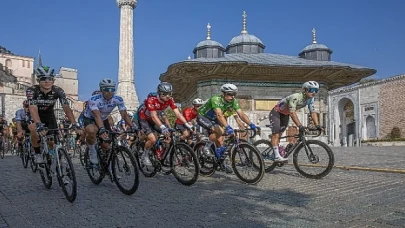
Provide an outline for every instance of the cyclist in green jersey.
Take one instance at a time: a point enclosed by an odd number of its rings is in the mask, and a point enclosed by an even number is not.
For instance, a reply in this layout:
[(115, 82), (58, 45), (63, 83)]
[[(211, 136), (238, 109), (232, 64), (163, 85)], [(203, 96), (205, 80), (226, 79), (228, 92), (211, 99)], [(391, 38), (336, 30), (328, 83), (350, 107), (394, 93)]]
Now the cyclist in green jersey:
[(198, 111), (197, 123), (202, 127), (208, 131), (209, 135), (209, 140), (206, 144), (204, 148), (204, 152), (209, 156), (214, 156), (210, 151), (211, 145), (215, 142), (217, 149), (220, 154), (226, 149), (222, 146), (223, 142), (222, 137), (225, 131), (229, 135), (233, 134), (234, 132), (233, 128), (228, 124), (226, 118), (224, 114), (231, 109), (233, 109), (243, 122), (249, 125), (251, 129), (256, 129), (255, 125), (241, 109), (237, 100), (235, 99), (238, 89), (235, 85), (231, 84), (223, 84), (221, 88), (222, 95), (216, 95), (211, 97)]
[(314, 97), (319, 90), (319, 84), (314, 81), (309, 81), (304, 83), (302, 87), (303, 91), (299, 93), (295, 93), (280, 100), (276, 106), (272, 110), (269, 115), (270, 125), (272, 132), (271, 141), (272, 145), (275, 155), (275, 161), (282, 162), (287, 161), (289, 158), (284, 158), (280, 155), (279, 150), (280, 137), (287, 128), (290, 116), (297, 127), (302, 131), (305, 129), (302, 125), (296, 113), (296, 110), (303, 108), (307, 106), (311, 114), (311, 116), (318, 130), (322, 129), (318, 124), (318, 117), (314, 107)]

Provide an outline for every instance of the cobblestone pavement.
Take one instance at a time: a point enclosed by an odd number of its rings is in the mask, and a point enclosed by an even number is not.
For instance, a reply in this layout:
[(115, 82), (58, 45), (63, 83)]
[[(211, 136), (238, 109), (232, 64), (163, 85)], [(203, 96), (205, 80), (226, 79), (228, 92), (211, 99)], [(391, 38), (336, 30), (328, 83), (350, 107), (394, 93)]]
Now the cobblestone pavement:
[[(226, 175), (220, 172), (209, 178), (201, 177), (195, 185), (189, 187), (183, 186), (171, 176), (159, 175), (154, 178), (141, 177), (139, 190), (130, 197), (121, 193), (116, 186), (106, 179), (98, 186), (92, 184), (77, 160), (74, 160), (79, 187), (77, 200), (72, 204), (65, 199), (61, 190), (55, 183), (49, 191), (45, 189), (38, 173), (32, 173), (30, 169), (23, 169), (20, 159), (9, 155), (0, 161), (0, 227), (131, 227), (283, 227), (405, 227), (405, 174), (369, 172), (335, 169), (326, 177), (320, 180), (311, 180), (299, 176), (292, 166), (285, 166), (265, 175), (262, 181), (256, 186), (244, 185), (233, 175)], [(397, 166), (405, 157), (405, 150), (399, 147), (395, 149), (377, 148), (383, 151), (373, 156), (364, 156), (368, 154), (364, 148), (347, 148), (343, 151), (335, 150), (337, 163), (350, 162), (377, 166), (392, 165)], [(384, 154), (394, 153), (394, 159), (389, 158)]]

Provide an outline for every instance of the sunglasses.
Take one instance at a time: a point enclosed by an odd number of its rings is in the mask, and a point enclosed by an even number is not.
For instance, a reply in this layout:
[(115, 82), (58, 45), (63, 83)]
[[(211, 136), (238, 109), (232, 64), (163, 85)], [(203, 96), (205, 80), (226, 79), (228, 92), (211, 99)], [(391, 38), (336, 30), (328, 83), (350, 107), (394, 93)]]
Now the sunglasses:
[(307, 90), (309, 91), (307, 92), (312, 93), (318, 93), (319, 90), (315, 88), (311, 88)]
[(52, 77), (43, 77), (39, 78), (39, 81), (42, 82), (53, 82), (54, 80), (54, 78)]
[(101, 91), (106, 92), (114, 92), (117, 90), (113, 87), (107, 87), (105, 88), (101, 88)]
[(159, 93), (160, 96), (165, 97), (171, 97), (172, 95), (172, 93)]
[(229, 93), (225, 93), (225, 95), (230, 96), (236, 96), (236, 93), (228, 92)]

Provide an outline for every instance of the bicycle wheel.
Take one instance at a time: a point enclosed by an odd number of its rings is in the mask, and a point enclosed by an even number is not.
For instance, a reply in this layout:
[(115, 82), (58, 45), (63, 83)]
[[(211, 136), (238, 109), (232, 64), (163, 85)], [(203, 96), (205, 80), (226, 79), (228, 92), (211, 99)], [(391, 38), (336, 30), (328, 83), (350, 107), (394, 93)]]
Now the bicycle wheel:
[[(139, 186), (139, 171), (137, 163), (134, 158), (129, 149), (123, 146), (119, 146), (116, 150), (111, 162), (112, 162), (112, 173), (116, 184), (120, 191), (127, 195), (131, 195), (135, 193)], [(129, 184), (125, 184), (121, 182), (124, 178), (124, 177), (129, 179)], [(117, 175), (119, 171), (122, 175)], [(134, 177), (129, 177), (132, 173)]]
[(36, 172), (38, 168), (38, 166), (35, 162), (33, 155), (29, 155), (30, 165), (32, 172), (36, 173)]
[[(170, 166), (172, 170), (173, 175), (178, 181), (184, 185), (189, 186), (193, 184), (197, 181), (199, 173), (199, 166), (197, 157), (193, 151), (191, 147), (184, 143), (176, 143), (176, 145), (173, 149), (170, 154)], [(191, 174), (189, 177), (187, 177), (180, 172), (177, 168), (185, 168), (184, 174), (187, 172)]]
[[(89, 150), (87, 147), (85, 153), (84, 158), (84, 162), (86, 169), (88, 175), (90, 179), (93, 183), (97, 185), (101, 183), (104, 178), (105, 175), (104, 174), (101, 170), (100, 166), (91, 164), (89, 156)], [(99, 162), (101, 162), (100, 156), (98, 154), (99, 158)]]
[[(69, 202), (74, 202), (77, 196), (77, 185), (75, 173), (73, 165), (69, 155), (68, 154), (63, 148), (59, 148), (58, 151), (59, 158), (59, 162), (56, 165), (56, 170), (58, 181), (66, 198)], [(62, 160), (65, 159), (64, 163)]]
[[(156, 166), (149, 167), (143, 164), (141, 151), (144, 150), (141, 148), (144, 148), (144, 143), (141, 143), (138, 145), (133, 149), (135, 157), (138, 163), (139, 170), (143, 173), (145, 177), (153, 177), (157, 174), (158, 170)], [(153, 162), (155, 159), (151, 157), (155, 155), (149, 155), (152, 162), (152, 164), (154, 164)]]
[[(319, 179), (329, 174), (332, 169), (334, 165), (334, 155), (330, 147), (326, 144), (320, 141), (314, 140), (307, 140), (305, 146), (302, 142), (294, 152), (293, 157), (293, 163), (296, 170), (303, 176), (307, 178), (315, 179)], [(318, 149), (326, 152), (326, 156), (315, 155), (314, 151)], [(321, 172), (314, 174), (303, 169), (307, 167), (311, 170), (318, 170)], [(326, 161), (325, 164), (317, 164), (322, 161)], [(309, 161), (309, 164), (303, 164), (304, 161)], [(298, 158), (299, 155), (302, 155), (302, 159)]]
[(45, 163), (39, 164), (40, 167), (39, 170), (42, 181), (47, 189), (50, 189), (52, 185), (52, 174), (50, 169), (51, 163), (51, 161), (47, 159), (47, 157), (44, 153), (43, 155)]
[(85, 163), (86, 164), (84, 159), (85, 155), (85, 148), (82, 147), (84, 146), (79, 145), (78, 148), (79, 159), (82, 166), (85, 167)]
[[(241, 143), (233, 149), (231, 158), (231, 162), (233, 170), (236, 176), (241, 180), (246, 183), (251, 184), (255, 184), (261, 181), (264, 175), (265, 169), (264, 162), (260, 153), (253, 145), (246, 143)], [(252, 171), (257, 172), (251, 177), (243, 177), (237, 168), (242, 166), (245, 166)]]
[[(215, 173), (216, 169), (216, 166), (214, 158), (208, 157), (204, 154), (203, 149), (205, 145), (206, 142), (205, 141), (201, 141), (201, 142), (196, 143), (193, 149), (194, 153), (197, 157), (198, 160), (197, 160), (200, 166), (199, 171), (202, 176), (211, 176)], [(214, 151), (215, 153), (214, 145), (212, 145), (211, 149), (211, 153), (215, 154)]]
[(22, 146), (19, 142), (18, 147), (18, 152), (20, 153), (20, 157), (22, 161), (23, 167), (26, 168), (27, 168), (28, 164), (28, 160), (26, 159), (26, 155), (24, 150), (23, 145)]
[(264, 161), (265, 168), (265, 172), (270, 172), (276, 168), (277, 164), (277, 163), (274, 162), (275, 154), (274, 156), (274, 151), (271, 144), (271, 141), (267, 140), (257, 140), (253, 145), (258, 149), (261, 154)]

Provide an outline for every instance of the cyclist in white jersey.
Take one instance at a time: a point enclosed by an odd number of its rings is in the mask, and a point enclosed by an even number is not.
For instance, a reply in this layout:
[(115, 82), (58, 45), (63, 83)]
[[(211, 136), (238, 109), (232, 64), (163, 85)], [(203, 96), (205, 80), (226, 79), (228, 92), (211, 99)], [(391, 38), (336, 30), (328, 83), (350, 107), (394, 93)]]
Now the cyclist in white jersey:
[(296, 125), (300, 130), (304, 130), (302, 125), (296, 113), (297, 110), (303, 108), (307, 106), (310, 112), (317, 129), (322, 129), (318, 124), (318, 119), (317, 114), (314, 107), (314, 97), (319, 90), (319, 84), (314, 81), (309, 81), (304, 83), (302, 87), (303, 91), (299, 93), (295, 93), (286, 97), (279, 101), (277, 105), (273, 108), (269, 115), (270, 122), (270, 126), (272, 131), (271, 140), (272, 145), (275, 155), (275, 162), (284, 162), (288, 160), (288, 158), (285, 158), (280, 155), (279, 151), (280, 135), (285, 131), (289, 121), (290, 116)]
[(111, 131), (111, 126), (108, 118), (112, 111), (117, 107), (122, 117), (125, 121), (131, 128), (133, 127), (132, 122), (126, 111), (126, 108), (123, 99), (119, 96), (115, 95), (115, 90), (116, 84), (113, 80), (109, 79), (104, 79), (100, 81), (99, 85), (101, 93), (93, 96), (88, 100), (88, 105), (86, 109), (84, 114), (83, 123), (85, 127), (86, 135), (86, 141), (89, 149), (90, 157), (90, 162), (94, 164), (98, 164), (97, 152), (95, 148), (96, 138), (97, 133), (102, 140), (107, 140), (109, 136), (108, 135), (108, 131)]

